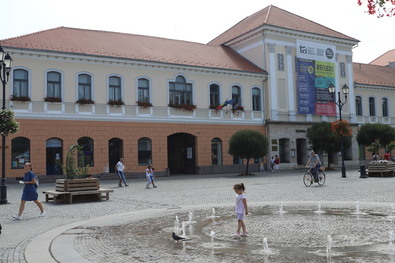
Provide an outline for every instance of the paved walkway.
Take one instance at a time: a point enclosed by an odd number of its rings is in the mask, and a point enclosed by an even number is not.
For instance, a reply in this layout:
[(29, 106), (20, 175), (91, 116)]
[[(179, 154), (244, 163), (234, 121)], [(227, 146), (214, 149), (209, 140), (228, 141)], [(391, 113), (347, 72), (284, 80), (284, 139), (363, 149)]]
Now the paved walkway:
[[(246, 186), (246, 191), (249, 203), (294, 202), (349, 202), (360, 201), (361, 207), (377, 204), (389, 206), (395, 202), (395, 195), (394, 188), (395, 178), (373, 178), (361, 179), (357, 170), (347, 170), (347, 178), (342, 178), (339, 170), (326, 172), (327, 176), (326, 184), (322, 187), (314, 185), (307, 189), (302, 182), (303, 170), (274, 173), (256, 173), (256, 176), (242, 177), (232, 174), (193, 176), (177, 176), (156, 178), (157, 189), (145, 189), (145, 179), (128, 180), (129, 187), (117, 188), (117, 181), (102, 180), (101, 187), (114, 189), (109, 201), (68, 204), (43, 203), (47, 213), (44, 218), (38, 217), (39, 211), (33, 202), (28, 202), (22, 220), (15, 221), (10, 217), (17, 213), (23, 186), (12, 184), (8, 185), (7, 197), (9, 204), (0, 206), (0, 219), (3, 229), (0, 239), (0, 263), (13, 262), (90, 262), (80, 256), (73, 247), (72, 239), (67, 240), (67, 235), (62, 235), (62, 239), (57, 238), (62, 234), (78, 226), (86, 224), (118, 224), (127, 218), (136, 217), (158, 215), (167, 209), (197, 206), (204, 206), (211, 207), (221, 205), (233, 205), (234, 193), (232, 188), (235, 183), (243, 182)], [(54, 183), (49, 184), (40, 184), (40, 192), (54, 189)], [(40, 194), (40, 200), (45, 200), (44, 194)]]

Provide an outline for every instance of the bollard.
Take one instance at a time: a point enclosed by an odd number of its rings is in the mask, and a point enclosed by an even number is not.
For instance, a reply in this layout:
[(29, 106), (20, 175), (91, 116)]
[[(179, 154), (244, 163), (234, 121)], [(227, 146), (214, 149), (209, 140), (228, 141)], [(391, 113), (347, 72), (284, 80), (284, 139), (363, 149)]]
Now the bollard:
[(368, 178), (368, 176), (366, 174), (366, 167), (365, 165), (361, 165), (360, 168), (360, 177), (358, 178)]

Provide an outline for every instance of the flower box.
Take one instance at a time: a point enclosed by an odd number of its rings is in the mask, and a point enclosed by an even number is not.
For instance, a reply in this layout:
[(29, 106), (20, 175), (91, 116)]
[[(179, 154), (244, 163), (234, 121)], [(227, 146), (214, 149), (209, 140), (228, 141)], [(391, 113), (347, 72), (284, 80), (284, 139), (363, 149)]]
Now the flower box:
[(28, 102), (32, 101), (31, 100), (30, 97), (26, 96), (11, 96), (10, 99), (12, 101)]
[(90, 99), (78, 99), (76, 102), (76, 104), (94, 104), (94, 101)]
[(172, 103), (168, 104), (168, 106), (173, 108), (183, 110), (190, 111), (194, 111), (196, 109), (196, 105), (182, 104), (170, 104)]
[(146, 108), (154, 106), (151, 104), (153, 103), (148, 102), (138, 101), (136, 101), (137, 105), (143, 108)]
[(109, 99), (108, 104), (114, 106), (119, 106), (124, 105), (124, 102), (121, 100), (110, 100)]
[(59, 97), (45, 97), (44, 100), (46, 102), (62, 102), (62, 99)]

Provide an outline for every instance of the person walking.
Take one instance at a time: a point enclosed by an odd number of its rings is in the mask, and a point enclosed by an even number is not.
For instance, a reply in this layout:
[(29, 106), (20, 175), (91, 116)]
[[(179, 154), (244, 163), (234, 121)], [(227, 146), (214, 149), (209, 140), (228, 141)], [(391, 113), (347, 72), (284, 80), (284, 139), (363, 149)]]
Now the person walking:
[(157, 188), (157, 186), (155, 186), (154, 181), (154, 172), (152, 171), (156, 170), (152, 167), (152, 164), (150, 164), (146, 169), (146, 173), (147, 183), (146, 188), (148, 189), (150, 188), (150, 184), (152, 184), (153, 188)]
[(26, 201), (32, 201), (37, 205), (40, 210), (40, 212), (39, 216), (42, 217), (46, 214), (45, 213), (43, 206), (39, 200), (38, 199), (37, 186), (38, 188), (38, 179), (34, 173), (32, 171), (32, 164), (28, 162), (24, 166), (25, 172), (24, 176), (23, 181), (19, 181), (19, 183), (24, 185), (24, 187), (20, 205), (18, 215), (11, 216), (15, 219), (18, 220), (22, 219), (21, 218), (24, 210)]
[(129, 185), (126, 183), (126, 179), (124, 173), (125, 168), (124, 163), (124, 158), (120, 158), (120, 160), (115, 166), (115, 168), (118, 174), (119, 178), (119, 182), (118, 186), (121, 187), (122, 187), (122, 182), (124, 183), (125, 187)]
[(265, 169), (264, 171), (264, 164), (263, 160), (261, 160), (259, 166), (260, 164), (260, 172), (263, 173), (264, 173)]
[(275, 162), (274, 164), (275, 160), (273, 156), (272, 155), (270, 162), (271, 171), (274, 172), (274, 170)]
[[(233, 188), (236, 194), (236, 204), (235, 209), (236, 215), (238, 222), (237, 231), (235, 235), (235, 238), (246, 237), (247, 235), (246, 227), (243, 219), (244, 215), (248, 215), (248, 211), (247, 202), (244, 192), (245, 191), (245, 187), (243, 183), (239, 183), (241, 184), (234, 184)], [(240, 230), (243, 230), (242, 234), (240, 234)]]
[(280, 157), (279, 159), (278, 155), (275, 155), (274, 162), (274, 170), (275, 172), (279, 172)]

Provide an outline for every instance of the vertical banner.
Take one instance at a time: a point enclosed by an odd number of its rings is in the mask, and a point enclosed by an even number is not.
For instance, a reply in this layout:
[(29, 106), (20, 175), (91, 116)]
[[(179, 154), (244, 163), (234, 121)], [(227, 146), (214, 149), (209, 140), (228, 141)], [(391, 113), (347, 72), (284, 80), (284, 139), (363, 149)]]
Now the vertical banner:
[(336, 115), (336, 105), (333, 101), (332, 95), (329, 92), (328, 88), (330, 84), (336, 84), (336, 76), (335, 71), (336, 65), (335, 56), (336, 47), (334, 46), (311, 42), (297, 40), (297, 72), (298, 106), (298, 113), (305, 114), (314, 114), (328, 116), (332, 116)]

